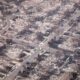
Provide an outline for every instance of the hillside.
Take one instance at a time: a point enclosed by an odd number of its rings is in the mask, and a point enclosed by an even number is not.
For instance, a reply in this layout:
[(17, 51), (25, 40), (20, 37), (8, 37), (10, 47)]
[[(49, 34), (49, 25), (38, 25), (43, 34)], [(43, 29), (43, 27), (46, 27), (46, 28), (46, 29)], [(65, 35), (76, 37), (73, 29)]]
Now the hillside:
[(0, 0), (0, 80), (80, 80), (80, 0)]

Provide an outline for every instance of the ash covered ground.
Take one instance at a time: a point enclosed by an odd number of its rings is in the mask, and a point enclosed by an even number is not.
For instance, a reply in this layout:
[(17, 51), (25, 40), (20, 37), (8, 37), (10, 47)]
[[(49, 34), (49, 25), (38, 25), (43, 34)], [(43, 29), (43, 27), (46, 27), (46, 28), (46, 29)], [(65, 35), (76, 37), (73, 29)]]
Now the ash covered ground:
[(0, 80), (80, 80), (80, 0), (0, 0)]

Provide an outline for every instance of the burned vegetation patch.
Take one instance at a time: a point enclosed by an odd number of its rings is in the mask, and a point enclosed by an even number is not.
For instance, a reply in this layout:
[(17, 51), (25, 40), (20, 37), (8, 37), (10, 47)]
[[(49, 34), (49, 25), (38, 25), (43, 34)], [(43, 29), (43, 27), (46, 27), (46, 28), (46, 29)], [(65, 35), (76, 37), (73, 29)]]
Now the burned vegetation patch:
[(12, 2), (16, 4), (17, 5), (18, 5), (25, 1), (26, 0), (6, 0), (4, 1), (8, 3)]
[(75, 2), (74, 7), (80, 10), (80, 3), (76, 3)]
[(0, 56), (4, 55), (5, 49), (6, 49), (6, 45), (4, 43), (1, 47), (0, 45)]
[(25, 29), (21, 31), (16, 35), (21, 36), (26, 35), (24, 36), (32, 34), (34, 32), (28, 29)]
[(58, 48), (58, 45), (62, 43), (63, 41), (63, 39), (61, 38), (57, 39), (50, 39), (52, 40), (48, 42), (49, 47), (54, 48)]
[(36, 17), (35, 17), (34, 21), (43, 21), (44, 19), (44, 17), (42, 16), (38, 16)]
[(15, 10), (13, 5), (8, 3), (0, 2), (0, 8), (2, 15), (7, 16), (12, 15), (12, 14), (17, 12), (17, 10), (16, 8)]
[(35, 67), (37, 63), (33, 62), (34, 63), (27, 63), (29, 62), (25, 63), (29, 66), (25, 66), (22, 68), (24, 68), (22, 72), (20, 71), (18, 75), (22, 77), (28, 78), (30, 74), (34, 73), (34, 67)]
[(39, 41), (43, 41), (44, 39), (44, 34), (40, 32), (37, 33), (37, 38)]

